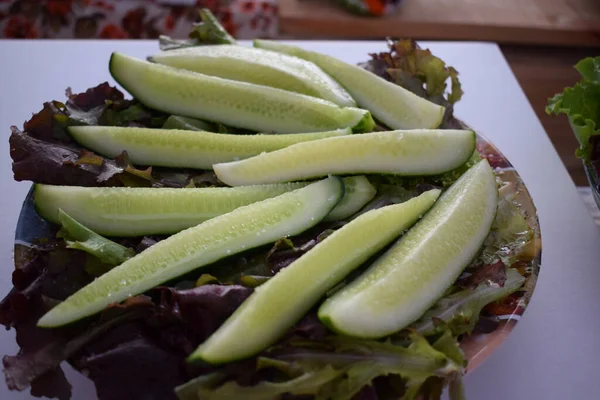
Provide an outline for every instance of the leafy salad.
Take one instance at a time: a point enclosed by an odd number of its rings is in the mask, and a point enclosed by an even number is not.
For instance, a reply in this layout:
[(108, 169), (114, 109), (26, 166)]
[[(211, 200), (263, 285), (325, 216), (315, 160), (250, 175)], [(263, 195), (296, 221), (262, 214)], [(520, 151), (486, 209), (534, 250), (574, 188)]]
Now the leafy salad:
[(160, 38), (161, 51), (145, 61), (114, 52), (109, 68), (114, 78), (134, 96), (130, 99), (106, 82), (77, 95), (67, 89), (67, 102), (50, 101), (22, 127), (11, 127), (10, 147), (15, 180), (34, 182), (32, 219), (41, 235), (26, 246), (16, 244), (13, 288), (0, 304), (0, 323), (16, 330), (20, 353), (3, 359), (6, 382), (11, 390), (30, 390), (36, 396), (70, 398), (70, 386), (59, 366), (65, 360), (94, 382), (99, 399), (439, 399), (445, 387), (453, 400), (464, 399), (461, 379), (468, 365), (460, 345), (464, 338), (499, 321), (484, 309), (522, 289), (527, 274), (518, 258), (532, 242), (533, 233), (502, 175), (476, 149), (476, 134), (453, 116), (453, 106), (462, 96), (458, 72), (411, 40), (389, 41), (389, 49), (357, 67), (331, 57), (278, 42), (256, 41), (253, 48), (239, 46), (207, 11), (202, 11), (203, 23), (196, 26), (187, 41)]

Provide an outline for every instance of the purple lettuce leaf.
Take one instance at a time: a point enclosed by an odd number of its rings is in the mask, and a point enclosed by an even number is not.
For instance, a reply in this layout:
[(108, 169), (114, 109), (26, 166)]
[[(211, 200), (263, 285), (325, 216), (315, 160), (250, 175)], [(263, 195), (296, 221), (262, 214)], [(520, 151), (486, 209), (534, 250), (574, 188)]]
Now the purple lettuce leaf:
[(125, 152), (113, 159), (103, 157), (83, 148), (70, 137), (66, 128), (73, 125), (128, 126), (158, 128), (162, 126), (167, 116), (159, 112), (147, 108), (134, 100), (125, 100), (123, 94), (116, 88), (104, 83), (79, 94), (73, 94), (67, 89), (67, 103), (55, 101), (45, 103), (41, 111), (33, 115), (29, 121), (25, 122), (23, 130), (11, 126), (10, 153), (13, 160), (14, 180), (59, 185), (92, 186), (123, 186), (188, 187), (223, 186), (212, 172), (147, 167), (139, 168), (131, 164)]

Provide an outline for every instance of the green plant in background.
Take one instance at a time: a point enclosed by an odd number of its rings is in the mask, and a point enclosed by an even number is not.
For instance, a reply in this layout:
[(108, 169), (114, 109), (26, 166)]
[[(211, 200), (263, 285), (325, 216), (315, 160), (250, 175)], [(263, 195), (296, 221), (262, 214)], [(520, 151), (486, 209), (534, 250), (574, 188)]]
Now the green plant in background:
[(562, 92), (549, 99), (546, 109), (547, 114), (567, 114), (574, 133), (579, 142), (580, 146), (576, 153), (578, 157), (582, 159), (587, 163), (593, 163), (596, 167), (596, 171), (600, 173), (600, 57), (589, 58), (579, 61), (574, 68), (581, 74), (582, 79), (572, 87), (568, 87)]

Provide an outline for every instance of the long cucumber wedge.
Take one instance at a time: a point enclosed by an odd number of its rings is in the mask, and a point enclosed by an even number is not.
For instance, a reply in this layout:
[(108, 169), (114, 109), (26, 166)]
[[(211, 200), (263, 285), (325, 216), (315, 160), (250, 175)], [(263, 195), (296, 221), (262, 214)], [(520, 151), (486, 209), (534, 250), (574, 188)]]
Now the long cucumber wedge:
[(54, 327), (67, 324), (100, 311), (112, 303), (123, 301), (129, 297), (143, 292), (164, 282), (233, 254), (272, 242), (285, 236), (297, 234), (313, 226), (325, 217), (342, 197), (344, 189), (341, 179), (332, 177), (288, 193), (243, 207), (183, 231), (157, 243), (98, 278), (52, 309), (39, 320), (38, 325), (44, 327)]
[(366, 205), (375, 196), (377, 192), (375, 188), (365, 176), (351, 176), (343, 178), (345, 189), (345, 193), (342, 199), (324, 220), (329, 221), (333, 221), (342, 220), (351, 216), (356, 213)]
[(213, 164), (245, 159), (262, 153), (281, 149), (296, 143), (351, 134), (351, 129), (342, 129), (326, 132), (273, 135), (243, 135), (223, 134), (200, 131), (125, 127), (93, 126), (73, 126), (68, 129), (71, 136), (79, 143), (85, 147), (104, 156), (113, 158), (119, 155), (123, 150), (127, 151), (130, 159), (133, 164), (172, 167), (207, 169), (212, 169)]
[(210, 76), (174, 68), (133, 58), (119, 53), (113, 53), (110, 62), (110, 71), (114, 79), (126, 89), (138, 100), (149, 107), (172, 114), (218, 122), (231, 126), (263, 132), (288, 133), (325, 131), (343, 128), (351, 128), (356, 132), (370, 132), (374, 127), (374, 122), (369, 111), (350, 107), (342, 108), (331, 102), (313, 97), (269, 87)]
[(356, 174), (369, 173), (392, 174), (409, 176), (442, 174), (463, 164), (472, 156), (475, 146), (475, 133), (468, 130), (409, 130), (371, 133), (367, 135), (355, 135), (325, 139), (293, 145), (283, 149), (239, 161), (217, 164), (212, 167), (220, 180), (231, 186), (264, 183), (274, 183), (321, 177), (330, 174)]
[(327, 74), (314, 64), (303, 59), (272, 51), (251, 47), (224, 45), (190, 47), (160, 52), (149, 58), (152, 62), (213, 76), (277, 88), (316, 97), (330, 101), (342, 107), (356, 107), (356, 103), (344, 88)]
[(264, 40), (254, 40), (255, 47), (276, 51), (313, 62), (339, 82), (352, 96), (360, 106), (371, 111), (375, 117), (392, 129), (430, 129), (437, 128), (442, 121), (445, 108), (418, 96), (396, 84), (389, 82), (366, 70), (357, 66), (346, 63), (333, 57), (279, 42)]
[(109, 236), (140, 236), (158, 234), (172, 234), (197, 225), (202, 222), (244, 206), (289, 192), (305, 186), (304, 182), (276, 185), (260, 185), (232, 188), (125, 188), (113, 187), (105, 188), (66, 186), (58, 186), (35, 184), (34, 200), (37, 213), (51, 222), (59, 223), (58, 210), (62, 209), (68, 214), (98, 234)]
[[(108, 236), (140, 236), (158, 234), (173, 234), (246, 205), (270, 198), (307, 186), (310, 182), (293, 183), (270, 185), (260, 185), (231, 188), (196, 188), (192, 189), (150, 188), (106, 188), (62, 186), (35, 184), (34, 199), (37, 212), (46, 219), (57, 224), (61, 222), (59, 216), (60, 208), (97, 233)], [(364, 176), (342, 178), (347, 191), (342, 199), (325, 218), (329, 221), (343, 219), (358, 212), (372, 197), (375, 189)]]
[(362, 215), (335, 232), (308, 252), (258, 288), (234, 313), (229, 319), (190, 356), (191, 360), (200, 359), (210, 363), (217, 364), (233, 361), (256, 354), (274, 342), (305, 314), (328, 291), (353, 270), (400, 235), (402, 231), (413, 225), (434, 203), (439, 196), (440, 190), (432, 190), (401, 204), (393, 205), (370, 211)]
[(384, 254), (361, 276), (327, 300), (321, 305), (318, 314), (321, 321), (331, 329), (341, 334), (365, 338), (378, 338), (394, 333), (418, 319), (452, 284), (477, 253), (489, 232), (496, 213), (498, 193), (494, 174), (487, 161), (483, 160), (470, 169), (442, 195), (430, 212)]

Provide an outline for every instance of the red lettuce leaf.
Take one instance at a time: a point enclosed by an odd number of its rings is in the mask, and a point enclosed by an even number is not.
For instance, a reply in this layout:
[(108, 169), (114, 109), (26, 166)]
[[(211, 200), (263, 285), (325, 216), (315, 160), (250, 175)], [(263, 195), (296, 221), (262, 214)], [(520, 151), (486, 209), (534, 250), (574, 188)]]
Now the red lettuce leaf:
[(182, 357), (172, 353), (158, 346), (142, 335), (128, 340), (123, 340), (106, 351), (83, 358), (79, 362), (79, 367), (86, 371), (89, 377), (95, 384), (98, 398), (102, 400), (125, 400), (129, 399), (162, 400), (176, 399), (173, 388), (185, 381), (187, 375)]
[(167, 115), (145, 107), (134, 100), (125, 100), (123, 94), (117, 89), (107, 84), (103, 83), (80, 94), (73, 94), (67, 89), (68, 100), (65, 104), (55, 101), (45, 103), (42, 110), (24, 124), (24, 131), (11, 126), (10, 151), (13, 162), (14, 179), (18, 181), (27, 180), (46, 184), (88, 186), (129, 186), (182, 187), (223, 186), (212, 172), (145, 167), (137, 168), (131, 164), (125, 151), (114, 160), (103, 157), (83, 148), (70, 137), (66, 128), (73, 125), (134, 126), (156, 128), (161, 127)]
[(79, 335), (67, 341), (63, 337), (59, 336), (51, 340), (45, 340), (48, 342), (43, 347), (32, 349), (22, 348), (17, 356), (4, 356), (3, 361), (4, 371), (7, 384), (10, 390), (24, 390), (36, 379), (58, 368), (61, 362), (69, 358), (76, 352), (80, 350), (82, 346), (100, 336), (107, 330), (122, 323), (126, 320), (142, 316), (130, 310), (122, 315), (115, 317), (91, 327), (91, 328)]
[(252, 289), (237, 285), (228, 286), (208, 284), (187, 290), (178, 290), (167, 287), (159, 287), (151, 291), (153, 299), (156, 305), (154, 314), (148, 321), (149, 326), (163, 328), (155, 330), (157, 338), (163, 344), (183, 355), (187, 355), (194, 351), (196, 347), (210, 336), (241, 304), (252, 292)]
[[(371, 60), (361, 64), (362, 67), (391, 82), (395, 83), (423, 98), (445, 107), (446, 111), (442, 125), (446, 129), (457, 127), (458, 122), (453, 116), (453, 105), (461, 99), (463, 93), (457, 72), (452, 66), (446, 66), (445, 62), (431, 53), (428, 49), (423, 49), (412, 39), (389, 40), (388, 43), (389, 51), (371, 54)], [(449, 82), (450, 90), (446, 90)]]
[(478, 265), (468, 268), (457, 282), (457, 285), (463, 288), (469, 288), (474, 289), (481, 284), (484, 283), (489, 286), (503, 287), (507, 277), (506, 266), (500, 259), (496, 262), (491, 264), (482, 265)]

